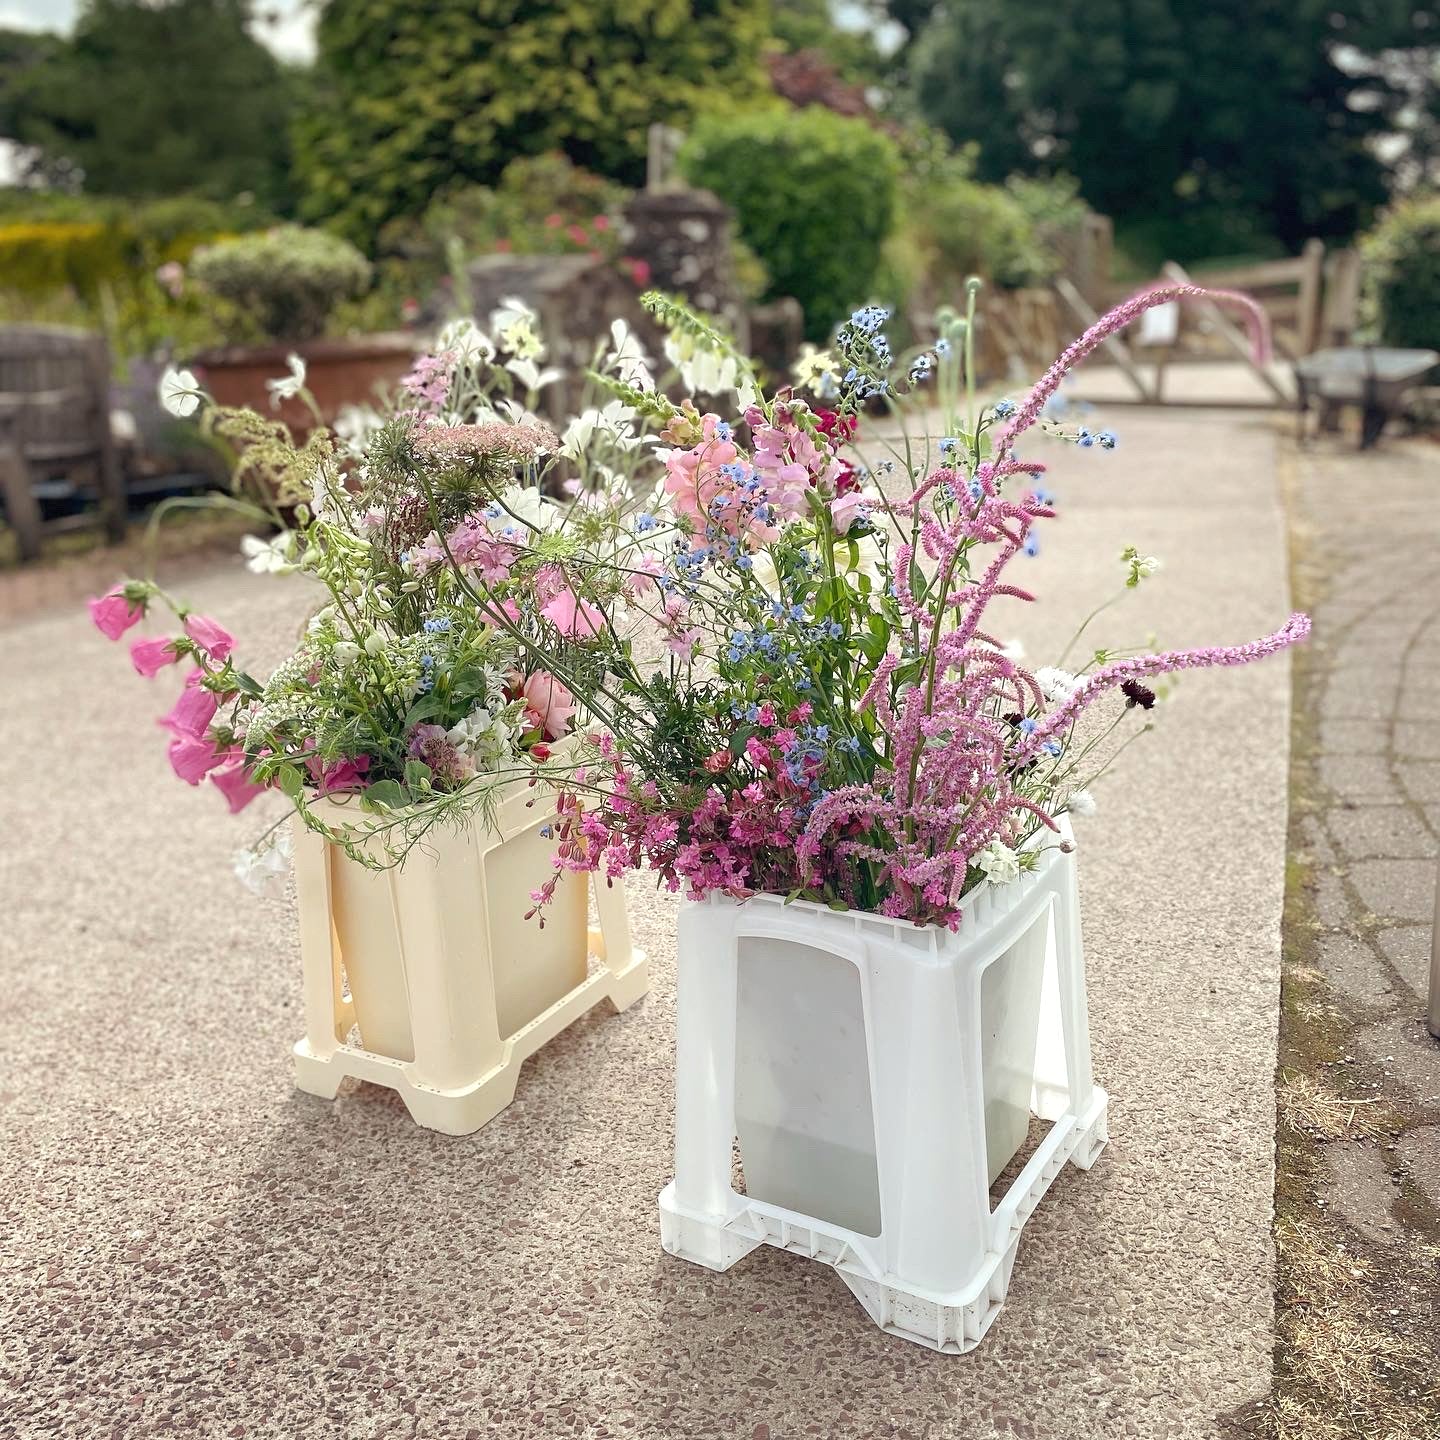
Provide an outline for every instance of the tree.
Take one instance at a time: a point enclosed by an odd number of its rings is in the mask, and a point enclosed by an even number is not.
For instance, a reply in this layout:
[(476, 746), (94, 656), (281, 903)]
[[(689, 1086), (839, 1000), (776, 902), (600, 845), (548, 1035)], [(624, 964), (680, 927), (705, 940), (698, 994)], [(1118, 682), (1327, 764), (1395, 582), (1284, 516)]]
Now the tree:
[(761, 53), (767, 34), (768, 0), (433, 0), (421, 7), (388, 0), (329, 0), (320, 18), (317, 100), (297, 129), (297, 154), (310, 216), (333, 221), (359, 242), (368, 244), (387, 220), (419, 214), (434, 197), (460, 185), (493, 183), (510, 159), (560, 150), (584, 168), (633, 184), (643, 179), (648, 127), (655, 120), (684, 126), (706, 103), (738, 104), (765, 90)]
[(268, 206), (283, 203), (287, 187), (288, 147), (286, 136), (293, 86), (279, 62), (248, 33), (249, 5), (242, 0), (89, 0), (69, 41), (54, 44), (44, 56), (20, 69), (7, 89), (3, 115), (11, 139), (35, 149), (46, 172), (79, 172), (87, 192), (145, 198), (186, 191), (226, 200), (247, 192)]
[(1013, 170), (1066, 170), (1079, 178), (1086, 200), (1117, 219), (1145, 258), (1194, 259), (1279, 245), (1293, 252), (1308, 236), (1347, 237), (1366, 224), (1387, 193), (1387, 168), (1374, 143), (1391, 128), (1399, 96), (1383, 75), (1360, 73), (1345, 61), (1349, 46), (1376, 44), (1417, 6), (1400, 0), (1056, 0), (1045, 7), (1012, 5), (1008, 0), (947, 0), (917, 39), (911, 70), (922, 111), (958, 141), (978, 141), (981, 178), (998, 179)]

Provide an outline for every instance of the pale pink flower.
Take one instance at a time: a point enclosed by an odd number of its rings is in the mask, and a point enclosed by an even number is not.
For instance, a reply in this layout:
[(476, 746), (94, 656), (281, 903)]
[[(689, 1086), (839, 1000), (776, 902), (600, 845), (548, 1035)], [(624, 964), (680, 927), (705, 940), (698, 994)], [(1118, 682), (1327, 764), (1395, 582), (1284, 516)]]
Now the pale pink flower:
[(574, 695), (563, 682), (548, 672), (540, 671), (524, 676), (518, 683), (519, 695), (527, 701), (526, 720), (531, 727), (539, 727), (547, 739), (558, 740), (570, 730), (577, 708)]
[(601, 611), (575, 594), (572, 588), (565, 587), (543, 606), (540, 612), (564, 637), (585, 639), (598, 637), (605, 628), (605, 617)]
[(860, 492), (852, 490), (830, 501), (829, 507), (835, 532), (838, 536), (845, 536), (856, 521), (867, 518), (870, 507), (869, 500)]

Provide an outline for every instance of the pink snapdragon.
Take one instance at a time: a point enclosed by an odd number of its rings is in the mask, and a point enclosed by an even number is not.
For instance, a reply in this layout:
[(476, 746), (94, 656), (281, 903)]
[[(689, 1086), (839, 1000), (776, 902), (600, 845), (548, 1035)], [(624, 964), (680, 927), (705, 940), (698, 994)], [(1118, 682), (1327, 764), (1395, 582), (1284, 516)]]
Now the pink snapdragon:
[(94, 624), (109, 640), (116, 641), (145, 615), (144, 604), (127, 599), (122, 588), (118, 587), (103, 596), (90, 599), (87, 603)]
[(832, 524), (836, 534), (842, 537), (848, 535), (850, 528), (858, 520), (864, 520), (868, 518), (870, 507), (870, 500), (858, 490), (849, 490), (829, 502)]

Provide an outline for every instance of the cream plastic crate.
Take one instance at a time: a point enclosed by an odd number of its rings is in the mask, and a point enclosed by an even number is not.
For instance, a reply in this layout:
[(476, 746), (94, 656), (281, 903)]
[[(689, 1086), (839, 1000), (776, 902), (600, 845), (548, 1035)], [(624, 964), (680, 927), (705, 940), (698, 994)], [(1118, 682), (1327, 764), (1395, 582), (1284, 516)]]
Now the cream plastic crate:
[[(542, 931), (537, 921), (524, 919), (532, 891), (548, 877), (555, 841), (541, 833), (556, 821), (550, 792), (521, 786), (499, 802), (493, 830), (478, 814), (459, 830), (437, 825), (399, 868), (373, 872), (295, 820), (295, 875), (300, 917), (306, 1035), (294, 1048), (297, 1086), (312, 1094), (333, 1099), (346, 1076), (387, 1086), (399, 1092), (412, 1118), (422, 1126), (455, 1135), (470, 1134), (489, 1122), (514, 1096), (521, 1063), (602, 999), (622, 1012), (648, 990), (647, 957), (632, 946), (622, 882), (574, 875), (562, 877)], [(349, 807), (321, 801), (329, 819), (345, 819)], [(593, 884), (598, 927), (590, 927), (588, 899)]]
[[(725, 1270), (762, 1243), (833, 1265), (876, 1323), (888, 1332), (941, 1351), (960, 1354), (979, 1343), (1003, 1304), (1023, 1226), (1067, 1160), (1088, 1170), (1107, 1140), (1107, 1096), (1093, 1084), (1074, 855), (1051, 846), (1017, 883), (981, 886), (968, 897), (958, 933), (762, 895), (740, 903), (717, 897), (683, 907), (678, 925), (676, 1177), (659, 1198), (664, 1249), (714, 1270)], [(1032, 1111), (1051, 1126), (992, 1211), (989, 1189), (1025, 1141)], [(732, 1147), (738, 1138), (746, 1194), (732, 1187)]]

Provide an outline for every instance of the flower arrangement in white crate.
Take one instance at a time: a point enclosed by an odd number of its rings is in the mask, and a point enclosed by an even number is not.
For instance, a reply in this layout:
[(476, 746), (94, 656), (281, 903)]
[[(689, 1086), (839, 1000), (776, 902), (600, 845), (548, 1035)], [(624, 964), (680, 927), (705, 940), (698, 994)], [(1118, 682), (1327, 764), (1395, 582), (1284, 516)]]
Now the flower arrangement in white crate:
[[(498, 315), (504, 367), (470, 331), (416, 369), (409, 411), (377, 428), (339, 505), (362, 578), (341, 584), (299, 688), (326, 690), (366, 660), (395, 711), (372, 737), (359, 725), (267, 731), (266, 692), (240, 697), (212, 752), (234, 757), (247, 783), (284, 787), (307, 822), (364, 863), (400, 855), (453, 807), (483, 806), (512, 773), (478, 758), (470, 719), (436, 699), (466, 693), (477, 712), (521, 731), (517, 757), (554, 789), (553, 870), (531, 897), (540, 924), (576, 874), (650, 869), (687, 899), (680, 916), (676, 1179), (660, 1199), (665, 1246), (718, 1269), (764, 1242), (831, 1262), (885, 1328), (944, 1350), (969, 1349), (998, 1313), (1023, 1223), (1066, 1158), (1088, 1167), (1105, 1139), (1105, 1094), (1092, 1083), (1070, 817), (1091, 808), (1090, 787), (1156, 700), (1152, 681), (1181, 669), (1249, 663), (1303, 638), (1309, 622), (1296, 615), (1269, 637), (1236, 646), (1155, 653), (1093, 646), (1068, 668), (1025, 669), (996, 637), (997, 606), (1034, 598), (1014, 575), (1055, 513), (1039, 463), (1016, 453), (1018, 440), (1036, 426), (1091, 451), (1114, 448), (1114, 435), (1061, 425), (1046, 413), (1067, 370), (1151, 305), (1207, 293), (1176, 285), (1138, 295), (1083, 335), (1026, 395), (981, 406), (972, 385), (973, 296), (932, 345), (896, 360), (878, 307), (857, 310), (826, 351), (806, 355), (792, 385), (767, 393), (745, 357), (705, 320), (662, 296), (646, 296), (676, 374), (659, 386), (632, 336), (619, 329), (593, 377), (610, 395), (549, 439), (529, 412), (548, 375), (523, 306)], [(312, 800), (316, 765), (349, 765), (364, 824), (329, 827)], [(528, 389), (459, 429), (450, 410), (477, 367)], [(332, 460), (307, 449), (284, 463), (327, 510), (339, 487)], [(987, 1187), (1020, 1150), (1033, 1112), (1052, 1126), (993, 1209)], [(542, 717), (558, 698), (574, 736), (562, 754)], [(1122, 590), (1138, 588), (1157, 562), (1127, 549)], [(203, 664), (199, 688), (226, 695), (231, 672)], [(1241, 296), (1208, 296), (1244, 308), (1263, 346), (1263, 315)], [(1084, 712), (1118, 701), (1110, 722), (1078, 726)], [(731, 1185), (731, 1150), (738, 1134), (746, 1186)], [(537, 675), (550, 702), (532, 709), (527, 687)], [(317, 522), (311, 514), (296, 537), (303, 557)], [(137, 586), (103, 604), (148, 598)]]

